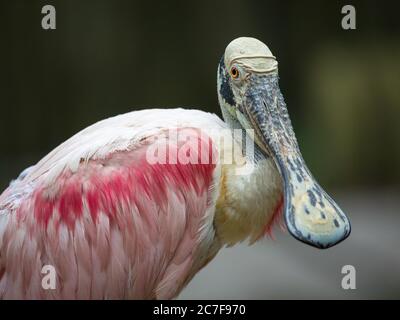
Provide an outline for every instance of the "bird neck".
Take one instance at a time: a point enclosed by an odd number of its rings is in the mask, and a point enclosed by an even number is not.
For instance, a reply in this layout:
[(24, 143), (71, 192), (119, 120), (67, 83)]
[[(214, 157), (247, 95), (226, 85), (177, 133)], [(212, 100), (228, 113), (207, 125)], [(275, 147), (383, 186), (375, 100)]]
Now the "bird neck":
[[(221, 242), (229, 246), (247, 239), (252, 243), (261, 237), (270, 226), (280, 209), (283, 191), (281, 178), (273, 160), (262, 153), (254, 143), (254, 155), (246, 154), (246, 150), (242, 150), (241, 154), (243, 158), (239, 161), (233, 161), (233, 164), (223, 164), (222, 166), (219, 196), (217, 202), (214, 224), (217, 235)], [(227, 121), (231, 128), (237, 129), (238, 124)]]

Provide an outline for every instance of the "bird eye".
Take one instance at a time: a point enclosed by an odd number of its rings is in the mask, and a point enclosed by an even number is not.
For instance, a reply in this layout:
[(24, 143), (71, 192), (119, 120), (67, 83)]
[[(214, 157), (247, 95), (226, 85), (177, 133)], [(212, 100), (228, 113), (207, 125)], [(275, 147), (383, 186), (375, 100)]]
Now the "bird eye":
[(234, 66), (235, 67), (232, 67), (230, 72), (231, 72), (232, 79), (233, 78), (235, 79), (239, 77), (239, 70)]

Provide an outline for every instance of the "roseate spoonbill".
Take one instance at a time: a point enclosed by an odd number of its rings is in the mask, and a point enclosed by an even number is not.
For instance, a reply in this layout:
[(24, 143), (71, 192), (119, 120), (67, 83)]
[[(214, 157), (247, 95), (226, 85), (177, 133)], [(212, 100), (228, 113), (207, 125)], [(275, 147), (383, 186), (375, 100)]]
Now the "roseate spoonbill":
[[(221, 248), (249, 239), (252, 243), (267, 232), (281, 211), (289, 231), (298, 240), (319, 248), (327, 248), (346, 238), (350, 232), (350, 225), (346, 216), (313, 178), (301, 155), (278, 83), (277, 61), (266, 45), (256, 39), (243, 37), (232, 41), (227, 47), (218, 67), (218, 97), (225, 123), (215, 115), (195, 110), (175, 109), (171, 110), (153, 109), (132, 112), (99, 122), (83, 130), (56, 148), (34, 166), (24, 171), (0, 196), (0, 298), (68, 298), (88, 299), (119, 298), (174, 298), (197, 272), (211, 260)], [(237, 152), (237, 139), (231, 144), (222, 143), (223, 132), (231, 132), (238, 129), (254, 142), (253, 156), (247, 153), (243, 143)], [(52, 265), (56, 273), (56, 287), (47, 291), (41, 285), (43, 265)], [(162, 154), (163, 149), (168, 155), (165, 163), (148, 161), (153, 156)], [(239, 156), (231, 163), (220, 160), (226, 151)], [(175, 139), (170, 132), (185, 133), (185, 139)], [(171, 158), (182, 152), (191, 159), (187, 163), (179, 157)], [(238, 169), (249, 164), (251, 168), (238, 174)]]

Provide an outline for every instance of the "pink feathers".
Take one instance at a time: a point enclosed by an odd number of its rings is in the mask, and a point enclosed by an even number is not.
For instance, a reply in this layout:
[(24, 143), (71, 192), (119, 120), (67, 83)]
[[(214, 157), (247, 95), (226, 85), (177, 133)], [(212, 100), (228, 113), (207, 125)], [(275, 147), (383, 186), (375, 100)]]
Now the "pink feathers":
[(273, 238), (272, 229), (275, 225), (279, 223), (282, 228), (284, 228), (284, 226), (281, 222), (284, 202), (283, 195), (281, 195), (280, 199), (273, 212), (272, 218), (269, 221), (265, 226), (263, 235), (266, 236)]
[[(195, 146), (198, 150), (189, 145), (187, 151), (200, 158), (193, 163), (181, 164), (177, 156), (177, 164), (149, 164), (146, 158), (146, 147), (133, 151), (116, 153), (105, 160), (92, 160), (80, 165), (76, 173), (63, 172), (52, 185), (39, 188), (33, 195), (35, 218), (41, 223), (47, 224), (52, 214), (58, 213), (60, 221), (70, 226), (82, 215), (83, 205), (86, 204), (92, 217), (95, 221), (99, 211), (104, 212), (110, 218), (115, 217), (117, 210), (117, 204), (132, 205), (140, 197), (144, 195), (157, 203), (165, 202), (166, 189), (174, 188), (177, 194), (191, 187), (199, 195), (208, 190), (210, 185), (215, 164), (210, 160), (203, 164), (200, 159), (205, 143), (211, 143), (211, 140), (205, 141), (198, 138), (199, 142)], [(173, 152), (178, 152), (180, 146), (169, 145), (167, 149), (174, 149)], [(207, 146), (210, 153), (210, 158), (212, 149)], [(191, 133), (198, 134), (197, 130)]]
[[(40, 189), (34, 193), (34, 215), (38, 223), (43, 223), (46, 225), (53, 214), (59, 213), (59, 221), (71, 226), (73, 226), (75, 220), (79, 218), (82, 214), (83, 206), (80, 181), (66, 181), (60, 188), (59, 192), (51, 196), (46, 194), (46, 188)], [(27, 200), (31, 202), (31, 199)]]
[[(31, 185), (33, 190), (10, 206), (6, 196), (0, 206), (0, 253), (0, 298), (173, 298), (181, 289), (208, 257), (204, 254), (196, 255), (198, 250), (208, 251), (206, 247), (200, 248), (199, 234), (205, 222), (211, 199), (210, 190), (212, 185), (215, 166), (212, 162), (203, 165), (200, 160), (196, 163), (183, 164), (178, 160), (178, 164), (149, 164), (146, 158), (148, 148), (161, 141), (147, 139), (125, 151), (112, 152), (102, 159), (88, 159), (80, 162), (76, 170), (66, 167), (55, 179), (48, 181), (45, 173), (33, 182), (28, 178), (11, 187), (4, 195), (13, 194), (13, 189)], [(55, 290), (44, 290), (41, 286), (41, 268), (45, 265), (53, 265), (57, 273), (57, 285)], [(200, 148), (208, 147), (210, 159), (214, 151), (211, 139), (204, 140), (195, 129), (190, 131), (200, 143), (186, 145), (188, 153), (198, 158), (202, 155)], [(183, 142), (168, 144), (169, 148), (178, 149)]]

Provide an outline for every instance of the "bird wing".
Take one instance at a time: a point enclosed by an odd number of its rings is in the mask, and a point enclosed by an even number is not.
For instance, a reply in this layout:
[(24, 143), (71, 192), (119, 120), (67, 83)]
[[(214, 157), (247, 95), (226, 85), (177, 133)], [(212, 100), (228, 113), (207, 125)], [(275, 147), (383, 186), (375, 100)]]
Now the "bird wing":
[[(215, 187), (218, 171), (214, 162), (204, 163), (201, 153), (207, 149), (211, 158), (216, 148), (211, 138), (206, 138), (198, 128), (222, 129), (225, 125), (216, 116), (193, 110), (176, 109), (172, 110), (146, 110), (115, 117), (98, 123), (82, 131), (58, 147), (13, 183), (0, 197), (0, 298), (171, 298), (177, 295), (190, 278), (209, 257), (214, 241), (212, 224), (217, 191)], [(198, 160), (188, 163), (178, 157), (176, 163), (148, 163), (149, 151), (166, 149), (178, 153), (183, 149), (185, 155)], [(55, 289), (43, 290), (44, 266), (53, 267), (56, 273)], [(179, 132), (185, 131), (185, 141), (173, 140), (168, 129), (173, 129)]]

